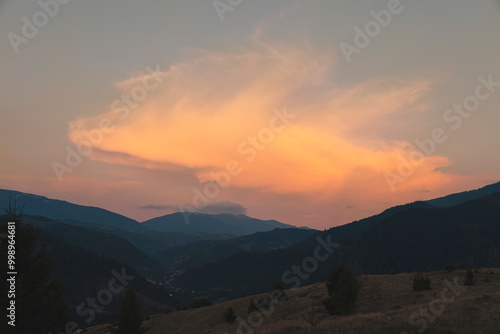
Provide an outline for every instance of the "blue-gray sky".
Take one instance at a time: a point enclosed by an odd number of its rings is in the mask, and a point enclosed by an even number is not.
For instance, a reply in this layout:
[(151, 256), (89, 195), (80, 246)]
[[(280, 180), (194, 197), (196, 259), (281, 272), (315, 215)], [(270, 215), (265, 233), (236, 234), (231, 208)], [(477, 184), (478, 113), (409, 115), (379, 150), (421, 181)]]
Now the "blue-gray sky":
[[(206, 212), (230, 212), (320, 228), (342, 224), (380, 211), (389, 206), (482, 186), (500, 179), (499, 143), (500, 71), (500, 0), (387, 1), (260, 1), (254, 0), (184, 1), (40, 1), (0, 1), (0, 154), (0, 186), (110, 209), (139, 220), (188, 208)], [(77, 150), (90, 134), (95, 134), (88, 157)], [(67, 164), (68, 149), (79, 156)], [(466, 103), (473, 112), (452, 108)], [(132, 101), (124, 102), (124, 94), (132, 94)]]

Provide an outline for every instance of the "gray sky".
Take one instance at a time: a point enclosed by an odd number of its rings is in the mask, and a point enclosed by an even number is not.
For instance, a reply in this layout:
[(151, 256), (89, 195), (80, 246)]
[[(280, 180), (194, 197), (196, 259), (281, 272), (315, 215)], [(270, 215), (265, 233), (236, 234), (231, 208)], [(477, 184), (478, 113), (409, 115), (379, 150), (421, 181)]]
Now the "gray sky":
[[(500, 82), (500, 1), (486, 0), (401, 1), (397, 7), (393, 1), (242, 1), (237, 7), (220, 0), (218, 13), (212, 1), (72, 1), (63, 5), (49, 0), (48, 15), (37, 1), (0, 1), (0, 154), (0, 187), (60, 198), (86, 205), (96, 205), (142, 220), (175, 211), (181, 203), (207, 213), (207, 209), (195, 206), (196, 188), (205, 196), (214, 212), (244, 212), (258, 218), (278, 219), (290, 224), (329, 227), (379, 212), (388, 206), (479, 187), (500, 179), (499, 130), (500, 87), (481, 87), (479, 105), (470, 113), (447, 112), (454, 104), (473, 103), (477, 87), (491, 76), (493, 82)], [(66, 163), (67, 147), (76, 150), (88, 131), (96, 130), (104, 117), (114, 126), (74, 168)], [(151, 73), (162, 81), (121, 120), (111, 104), (152, 78)], [(401, 161), (410, 161), (410, 153), (422, 151), (415, 142), (429, 139), (436, 128), (442, 129), (441, 142), (418, 163), (411, 163), (410, 172), (401, 172)], [(296, 116), (269, 140), (252, 145), (248, 137), (264, 138), (277, 110), (286, 110)], [(225, 183), (217, 178), (232, 160), (242, 168)], [(356, 44), (357, 27), (365, 34), (368, 26), (369, 45)], [(54, 161), (68, 168), (58, 179)], [(215, 197), (204, 194), (208, 184), (214, 185)], [(345, 57), (346, 46), (357, 51)], [(372, 12), (379, 13), (380, 24)]]

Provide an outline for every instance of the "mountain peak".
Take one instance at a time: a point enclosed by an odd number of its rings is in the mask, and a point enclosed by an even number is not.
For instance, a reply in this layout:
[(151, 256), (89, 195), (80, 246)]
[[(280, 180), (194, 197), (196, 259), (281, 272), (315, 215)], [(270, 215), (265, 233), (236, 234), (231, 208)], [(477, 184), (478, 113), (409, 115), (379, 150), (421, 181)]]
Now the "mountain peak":
[(189, 214), (177, 212), (148, 220), (142, 223), (143, 226), (160, 231), (193, 232), (206, 232), (231, 233), (243, 235), (259, 232), (271, 231), (276, 228), (296, 228), (295, 226), (284, 224), (275, 220), (262, 220), (250, 217), (243, 214), (233, 215), (235, 214), (219, 214), (189, 213)]

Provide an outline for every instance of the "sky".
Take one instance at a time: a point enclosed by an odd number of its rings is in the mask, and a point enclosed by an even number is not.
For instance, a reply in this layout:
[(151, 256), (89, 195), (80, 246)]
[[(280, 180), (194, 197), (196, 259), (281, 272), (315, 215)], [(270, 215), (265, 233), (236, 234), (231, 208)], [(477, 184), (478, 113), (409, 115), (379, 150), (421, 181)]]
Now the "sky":
[(0, 2), (0, 188), (32, 193), (85, 205), (98, 206), (141, 221), (178, 211), (243, 214), (262, 219), (274, 219), (294, 225), (324, 229), (376, 214), (391, 206), (476, 188), (500, 181), (500, 39), (500, 0), (385, 1), (202, 0), (138, 1), (4, 0)]

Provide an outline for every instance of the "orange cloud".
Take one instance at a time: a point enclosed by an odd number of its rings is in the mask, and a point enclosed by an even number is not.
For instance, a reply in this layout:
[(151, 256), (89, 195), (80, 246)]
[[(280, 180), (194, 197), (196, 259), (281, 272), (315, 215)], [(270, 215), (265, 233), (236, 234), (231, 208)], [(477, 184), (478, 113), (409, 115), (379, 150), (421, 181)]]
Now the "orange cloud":
[[(154, 169), (191, 169), (201, 183), (214, 181), (214, 173), (227, 169), (228, 162), (236, 161), (242, 172), (232, 177), (227, 188), (257, 189), (276, 194), (296, 193), (323, 199), (340, 197), (364, 199), (369, 201), (380, 196), (391, 196), (384, 176), (384, 172), (398, 170), (400, 156), (406, 156), (412, 145), (404, 140), (389, 140), (381, 136), (381, 130), (397, 123), (396, 117), (402, 114), (423, 112), (430, 107), (423, 98), (432, 88), (432, 80), (381, 79), (368, 81), (349, 87), (341, 87), (328, 75), (335, 64), (323, 54), (309, 48), (307, 52), (273, 47), (254, 40), (248, 50), (230, 53), (199, 51), (187, 51), (183, 61), (161, 74), (164, 80), (156, 89), (149, 91), (143, 101), (133, 101), (133, 107), (123, 102), (115, 104), (113, 108), (94, 117), (78, 119), (69, 124), (69, 138), (76, 144), (89, 139), (89, 134), (99, 130), (103, 118), (112, 126), (95, 145), (91, 158), (109, 163)], [(437, 170), (452, 163), (443, 157), (432, 156), (424, 158), (412, 176), (398, 188), (401, 192), (410, 191), (416, 187), (434, 190), (449, 183), (451, 177)], [(129, 94), (148, 77), (149, 73), (140, 73), (115, 85), (124, 93)], [(294, 116), (284, 120), (276, 114), (288, 113)]]

